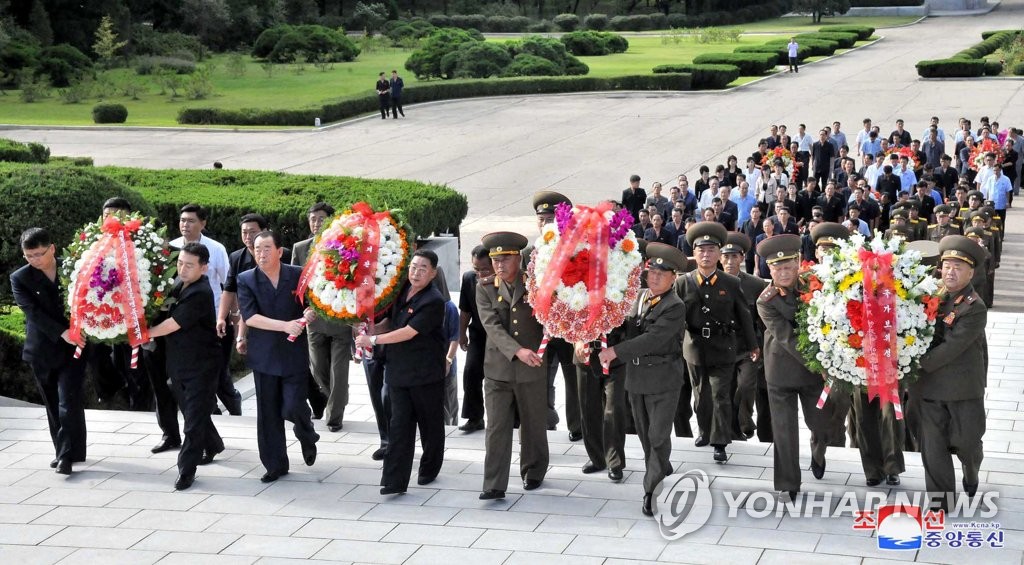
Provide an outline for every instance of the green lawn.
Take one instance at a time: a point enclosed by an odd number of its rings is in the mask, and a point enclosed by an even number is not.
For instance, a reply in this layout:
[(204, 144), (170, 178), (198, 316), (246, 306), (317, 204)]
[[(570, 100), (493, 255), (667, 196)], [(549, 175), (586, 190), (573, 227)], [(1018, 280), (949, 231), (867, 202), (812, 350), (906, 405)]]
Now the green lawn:
[(857, 25), (870, 26), (878, 29), (909, 24), (920, 18), (911, 17), (826, 17), (819, 23), (813, 23), (810, 17), (784, 17), (744, 24), (739, 26), (727, 26), (741, 28), (747, 32), (772, 33), (817, 32), (820, 28), (832, 25)]

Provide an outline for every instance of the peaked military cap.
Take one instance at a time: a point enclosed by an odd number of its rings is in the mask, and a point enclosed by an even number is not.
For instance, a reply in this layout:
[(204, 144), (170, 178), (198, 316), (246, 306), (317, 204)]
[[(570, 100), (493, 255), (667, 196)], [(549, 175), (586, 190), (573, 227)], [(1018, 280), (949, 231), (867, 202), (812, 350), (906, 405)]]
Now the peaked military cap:
[(914, 199), (909, 199), (900, 206), (909, 212), (911, 210), (919, 210), (920, 204), (918, 200)]
[(557, 192), (551, 191), (539, 191), (534, 194), (533, 201), (533, 207), (536, 214), (555, 214), (556, 206), (560, 203), (565, 203), (571, 206), (572, 204), (569, 198)]
[(986, 234), (986, 230), (982, 227), (970, 227), (965, 230), (963, 235), (967, 237), (976, 237), (982, 240)]
[(693, 247), (704, 245), (715, 245), (719, 247), (723, 246), (726, 242), (728, 236), (728, 232), (724, 225), (716, 221), (701, 221), (690, 227), (686, 232), (686, 238), (688, 243)]
[(954, 211), (951, 206), (944, 204), (934, 207), (934, 212), (936, 215), (941, 214), (950, 214)]
[(940, 253), (939, 250), (939, 243), (931, 240), (916, 240), (906, 244), (906, 249), (915, 250), (921, 253), (922, 258), (921, 260), (922, 264), (933, 267), (938, 265)]
[(966, 196), (967, 196), (968, 200), (972, 198), (976, 198), (983, 201), (984, 197), (983, 193), (979, 190), (972, 190), (968, 192)]
[(802, 240), (800, 236), (793, 234), (781, 234), (764, 239), (757, 247), (757, 254), (761, 257), (770, 265), (779, 262), (791, 259), (799, 258)]
[(977, 210), (973, 211), (968, 215), (968, 220), (972, 222), (977, 218), (979, 218), (984, 221), (987, 222), (991, 220), (990, 214), (986, 211), (982, 209)]
[(513, 232), (493, 232), (482, 237), (482, 243), (489, 251), (489, 256), (493, 257), (504, 255), (519, 255), (522, 250), (528, 245), (528, 239), (523, 235)]
[(991, 218), (995, 217), (997, 215), (994, 206), (987, 204), (981, 207), (980, 210), (984, 212)]
[(656, 242), (652, 242), (647, 245), (647, 268), (668, 271), (674, 271), (681, 272), (686, 270), (687, 266), (687, 258), (679, 248), (665, 244)]
[(905, 220), (909, 219), (909, 213), (907, 209), (903, 208), (899, 208), (892, 212), (891, 217), (890, 215), (891, 220), (901, 219)]
[(816, 246), (837, 246), (840, 241), (848, 239), (850, 234), (849, 229), (841, 224), (833, 222), (825, 222), (817, 225), (811, 230), (811, 238)]
[(648, 259), (647, 252), (648, 241), (644, 239), (637, 239), (638, 249), (639, 253), (641, 254), (642, 260), (646, 261)]
[(733, 253), (744, 255), (751, 249), (751, 241), (745, 234), (738, 232), (728, 232), (727, 239), (725, 244), (721, 250), (722, 254)]
[(950, 235), (943, 238), (939, 243), (939, 248), (941, 260), (952, 259), (957, 259), (962, 261), (973, 267), (983, 264), (987, 256), (987, 251), (975, 241), (966, 236)]

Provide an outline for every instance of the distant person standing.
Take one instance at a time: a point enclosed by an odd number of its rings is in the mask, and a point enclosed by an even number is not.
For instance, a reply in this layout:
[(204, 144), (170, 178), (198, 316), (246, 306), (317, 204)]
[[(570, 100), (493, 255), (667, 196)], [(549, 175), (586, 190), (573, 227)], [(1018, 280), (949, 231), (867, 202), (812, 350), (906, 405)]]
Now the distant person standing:
[(375, 88), (379, 99), (379, 107), (382, 119), (386, 119), (388, 117), (391, 101), (391, 84), (387, 79), (384, 72), (380, 72)]
[(798, 53), (799, 45), (794, 36), (788, 44), (788, 56), (789, 68), (788, 72), (794, 72), (798, 73)]
[(391, 114), (394, 119), (397, 119), (399, 114), (403, 117), (405, 117), (402, 106), (401, 97), (404, 86), (404, 81), (398, 74), (396, 70), (391, 70), (390, 89)]

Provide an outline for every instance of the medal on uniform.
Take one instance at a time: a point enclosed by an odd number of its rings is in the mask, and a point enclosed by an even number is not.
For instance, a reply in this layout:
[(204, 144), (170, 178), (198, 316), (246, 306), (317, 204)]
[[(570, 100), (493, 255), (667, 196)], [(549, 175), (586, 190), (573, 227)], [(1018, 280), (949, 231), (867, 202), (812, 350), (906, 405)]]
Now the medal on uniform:
[(955, 311), (951, 311), (943, 320), (944, 322), (947, 326), (951, 326), (955, 318), (956, 313)]

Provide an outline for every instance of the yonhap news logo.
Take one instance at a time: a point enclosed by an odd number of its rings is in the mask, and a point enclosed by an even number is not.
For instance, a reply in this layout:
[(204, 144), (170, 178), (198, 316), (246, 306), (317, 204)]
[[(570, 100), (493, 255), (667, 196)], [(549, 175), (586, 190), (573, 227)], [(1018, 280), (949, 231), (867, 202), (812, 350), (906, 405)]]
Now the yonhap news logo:
[[(713, 504), (709, 478), (703, 470), (690, 470), (681, 475), (657, 497), (655, 514), (661, 535), (666, 539), (672, 541), (683, 537), (700, 529), (710, 517)], [(667, 486), (663, 481), (662, 486)]]

